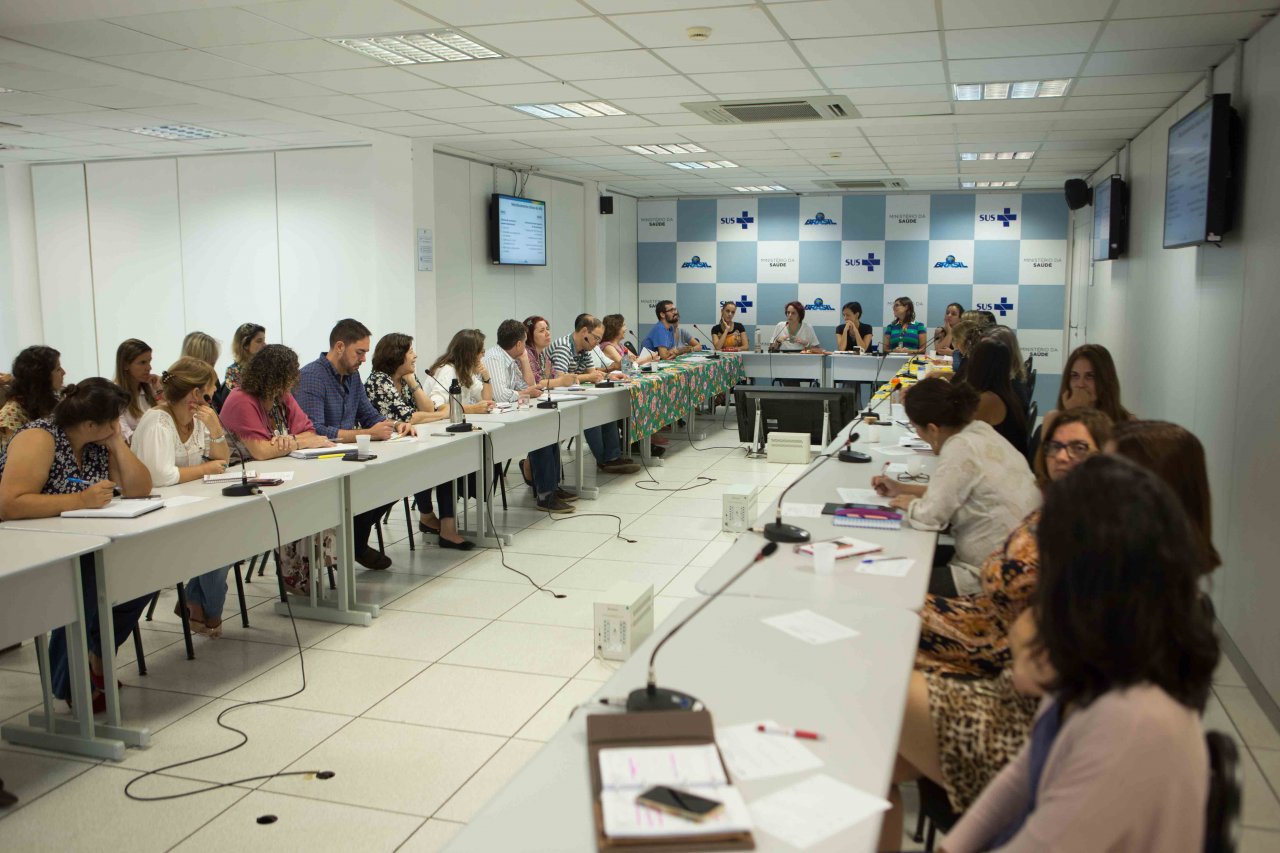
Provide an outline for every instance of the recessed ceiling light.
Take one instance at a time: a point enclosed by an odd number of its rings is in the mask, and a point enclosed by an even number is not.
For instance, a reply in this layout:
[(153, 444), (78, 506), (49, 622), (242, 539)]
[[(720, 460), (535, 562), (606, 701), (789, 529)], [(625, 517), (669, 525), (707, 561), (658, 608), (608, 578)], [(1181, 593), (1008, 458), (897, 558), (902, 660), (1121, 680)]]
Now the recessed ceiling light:
[(1020, 182), (1016, 180), (1008, 181), (995, 181), (982, 180), (978, 181), (961, 181), (961, 187), (966, 188), (1013, 188), (1018, 186)]
[(609, 104), (599, 101), (588, 102), (567, 102), (551, 104), (536, 104), (512, 105), (513, 109), (541, 118), (571, 118), (617, 116), (628, 114)]
[(501, 58), (502, 54), (454, 31), (448, 29), (428, 32), (349, 38), (331, 38), (330, 42), (390, 65), (419, 64)]
[(698, 161), (668, 162), (667, 165), (677, 168), (686, 170), (695, 169), (706, 169), (737, 168), (738, 164), (725, 160), (719, 161)]
[(1003, 151), (1001, 152), (961, 152), (960, 157), (961, 161), (992, 160), (1028, 160), (1034, 158), (1035, 152), (1031, 151)]
[(0, 87), (0, 94), (4, 94), (17, 93), (18, 90)]
[(961, 181), (960, 184), (961, 188), (976, 188), (976, 182), (971, 180), (966, 181)]
[(996, 100), (1062, 97), (1071, 83), (1071, 78), (1040, 81), (1025, 81), (953, 84), (953, 99), (957, 101)]
[(176, 124), (145, 127), (125, 128), (127, 132), (169, 140), (180, 141), (199, 140), (229, 137), (233, 134), (191, 125)]
[(673, 143), (669, 144), (654, 144), (621, 146), (626, 150), (641, 154), (649, 154), (664, 157), (670, 154), (688, 154), (705, 153), (706, 149), (691, 143)]
[(736, 191), (745, 193), (756, 192), (785, 192), (789, 191), (786, 187), (778, 185), (763, 185), (759, 186), (739, 186), (731, 187)]

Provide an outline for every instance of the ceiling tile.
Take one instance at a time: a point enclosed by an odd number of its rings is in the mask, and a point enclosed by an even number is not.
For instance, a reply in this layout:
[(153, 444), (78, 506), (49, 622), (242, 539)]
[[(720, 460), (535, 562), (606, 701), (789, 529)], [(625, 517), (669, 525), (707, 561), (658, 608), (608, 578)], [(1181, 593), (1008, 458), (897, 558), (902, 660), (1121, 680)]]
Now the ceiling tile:
[(58, 90), (58, 96), (65, 99), (95, 106), (117, 109), (129, 109), (170, 104), (180, 104), (182, 100), (136, 88), (128, 88), (120, 86), (98, 86), (89, 88)]
[(486, 105), (447, 109), (432, 109), (430, 113), (432, 117), (441, 122), (462, 123), (509, 121), (520, 115), (505, 106)]
[(260, 98), (264, 99), (333, 94), (330, 90), (305, 82), (296, 78), (280, 75), (265, 75), (252, 77), (242, 77), (225, 80), (209, 80), (201, 81), (200, 85), (205, 88), (250, 98)]
[(385, 112), (385, 106), (350, 95), (328, 95), (326, 96), (315, 96), (272, 99), (272, 103), (285, 108), (322, 116)]
[(970, 102), (955, 102), (953, 105), (956, 115), (979, 115), (1013, 113), (1047, 113), (1060, 111), (1063, 107), (1063, 99), (1059, 98), (1051, 99), (1035, 99), (1001, 100)]
[(783, 35), (760, 7), (749, 5), (726, 8), (687, 10), (618, 15), (610, 20), (648, 48), (689, 46), (688, 28), (692, 26), (704, 26), (712, 29), (711, 40), (716, 44), (775, 41), (782, 39)]
[(394, 67), (373, 68), (304, 73), (292, 76), (296, 80), (301, 81), (331, 90), (351, 94), (420, 90), (431, 88), (423, 78)]
[[(607, 131), (612, 129), (637, 128), (645, 128), (650, 126), (648, 121), (644, 118), (639, 116), (619, 116), (615, 117), (604, 117), (594, 118), (588, 117), (576, 119), (558, 119), (548, 120), (549, 124), (567, 129), (590, 130), (601, 138), (609, 138)], [(631, 132), (625, 131), (623, 136), (629, 136)]]
[(19, 63), (0, 63), (0, 87), (26, 92), (43, 92), (65, 88), (81, 88), (93, 85), (93, 80), (43, 69)]
[(1275, 10), (1275, 4), (1266, 0), (1120, 0), (1112, 17), (1117, 18), (1152, 17), (1204, 13), (1252, 10)]
[(261, 69), (192, 49), (106, 57), (98, 59), (104, 63), (167, 79), (185, 82), (260, 75)]
[(910, 32), (936, 30), (938, 26), (933, 0), (896, 0), (896, 2), (850, 3), (845, 0), (814, 0), (814, 2), (802, 2), (770, 5), (770, 10), (781, 26), (792, 38), (801, 39)]
[(286, 74), (371, 67), (382, 67), (382, 63), (354, 52), (318, 39), (309, 39), (296, 41), (209, 48), (209, 52), (272, 72)]
[(367, 95), (365, 99), (399, 110), (416, 110), (473, 106), (488, 106), (487, 102), (465, 93), (447, 89), (428, 90), (408, 92), (374, 93)]
[[(518, 118), (510, 121), (490, 122), (470, 122), (459, 126), (466, 128), (465, 133), (474, 133), (521, 134), (542, 127), (551, 126), (536, 119), (523, 120)], [(434, 118), (434, 114), (429, 112), (422, 112), (418, 115), (429, 118)]]
[(938, 115), (951, 115), (951, 103), (945, 102), (926, 102), (911, 104), (890, 104), (868, 105), (859, 109), (863, 116), (869, 118)]
[(1220, 44), (1232, 44), (1236, 40), (1248, 37), (1266, 21), (1255, 11), (1226, 14), (1193, 15), (1150, 19), (1112, 21), (1108, 23), (1095, 49), (1099, 52), (1179, 47)]
[(1200, 72), (1183, 72), (1179, 73), (1105, 76), (1101, 77), (1085, 77), (1076, 80), (1070, 90), (1071, 96), (1139, 94), (1158, 92), (1174, 92), (1185, 93), (1203, 79), (1204, 75)]
[(741, 71), (691, 75), (695, 83), (718, 95), (740, 95), (820, 89), (823, 84), (814, 77), (813, 73), (805, 69), (794, 69), (777, 71)]
[(585, 9), (575, 0), (540, 0), (536, 3), (514, 3), (509, 0), (405, 0), (407, 4), (453, 26), (465, 26), (536, 20), (581, 17)]
[(947, 30), (946, 37), (947, 55), (950, 60), (980, 58), (1080, 53), (1088, 51), (1102, 24), (1092, 22), (957, 30)]
[(1113, 0), (1073, 0), (1069, 3), (1058, 0), (1019, 0), (1015, 4), (1004, 0), (942, 0), (943, 17), (948, 31), (969, 27), (998, 27), (1103, 20)]
[(692, 117), (681, 103), (688, 101), (689, 97), (656, 97), (654, 98), (640, 98), (614, 99), (610, 102), (629, 113), (643, 115), (668, 113), (673, 114), (682, 114), (687, 118)]
[(563, 80), (592, 79), (639, 76), (655, 76), (669, 74), (670, 68), (646, 50), (631, 50), (529, 58), (527, 62), (556, 78)]
[(1093, 54), (1081, 73), (1085, 76), (1143, 74), (1200, 71), (1217, 64), (1231, 51), (1231, 46), (1226, 45), (1132, 51), (1118, 51)]
[(712, 73), (741, 68), (749, 68), (753, 70), (772, 70), (803, 67), (804, 62), (786, 42), (766, 42), (762, 43), (728, 44), (705, 44), (694, 47), (662, 48), (654, 51), (682, 73)]
[(87, 20), (11, 28), (0, 31), (0, 36), (79, 57), (94, 57), (169, 50), (182, 46), (103, 21)]
[(595, 51), (635, 49), (635, 43), (599, 18), (576, 18), (551, 21), (537, 21), (519, 24), (500, 24), (468, 28), (469, 35), (511, 56), (532, 56), (579, 53), (585, 45)]
[(349, 114), (343, 114), (339, 117), (344, 122), (361, 127), (374, 128), (395, 127), (404, 126), (410, 123), (420, 121), (419, 117), (406, 111), (391, 111), (387, 112)]
[(1157, 107), (1166, 108), (1172, 105), (1183, 94), (1174, 92), (1157, 93), (1102, 96), (1073, 96), (1066, 99), (1065, 110), (1093, 110), (1145, 108)]
[(592, 96), (576, 87), (556, 82), (520, 84), (493, 86), (469, 87), (464, 90), (467, 94), (492, 102), (502, 104), (559, 103), (586, 100), (592, 100)]
[(918, 85), (942, 83), (946, 80), (942, 62), (919, 62), (915, 63), (895, 63), (837, 68), (833, 67), (818, 69), (816, 74), (830, 88), (858, 88), (903, 85)]
[(163, 119), (152, 116), (150, 120), (135, 113), (121, 110), (89, 110), (80, 104), (81, 111), (74, 113), (59, 113), (58, 118), (65, 121), (87, 126), (111, 128), (126, 128), (149, 124), (163, 123)]
[(686, 100), (696, 101), (708, 98), (707, 94), (689, 79), (679, 76), (667, 76), (642, 79), (631, 79), (625, 78), (575, 81), (576, 86), (601, 98), (609, 99), (635, 97), (648, 97), (658, 93), (674, 97), (687, 96)]
[(428, 30), (442, 26), (441, 22), (421, 12), (391, 0), (360, 0), (354, 3), (349, 0), (288, 0), (244, 7), (248, 11), (300, 31), (322, 37), (352, 36)]
[(873, 36), (815, 39), (796, 41), (796, 47), (813, 66), (840, 66), (903, 62), (935, 61), (941, 59), (941, 46), (937, 32), (926, 32)]
[(949, 91), (943, 83), (918, 86), (898, 86), (872, 87), (836, 90), (835, 94), (847, 96), (858, 107), (865, 105), (898, 104), (916, 103), (929, 101), (940, 102), (949, 100)]
[(211, 8), (133, 16), (111, 19), (113, 24), (190, 47), (202, 47), (293, 40), (303, 37), (302, 33), (237, 8)]
[(544, 82), (552, 80), (550, 76), (516, 59), (489, 60), (445, 63), (430, 63), (405, 67), (407, 72), (442, 85), (455, 87)]
[(401, 136), (414, 138), (429, 137), (442, 137), (470, 133), (467, 129), (427, 122), (423, 124), (381, 129), (385, 132)]
[(1050, 79), (1076, 76), (1086, 55), (1081, 53), (1058, 55), (995, 59), (951, 60), (948, 65), (952, 82), (976, 82)]
[(273, 113), (274, 109), (271, 105), (254, 101), (245, 100), (229, 105), (183, 104), (151, 108), (147, 110), (163, 114), (164, 119), (170, 123), (185, 123), (204, 124), (211, 121), (233, 120), (259, 118)]

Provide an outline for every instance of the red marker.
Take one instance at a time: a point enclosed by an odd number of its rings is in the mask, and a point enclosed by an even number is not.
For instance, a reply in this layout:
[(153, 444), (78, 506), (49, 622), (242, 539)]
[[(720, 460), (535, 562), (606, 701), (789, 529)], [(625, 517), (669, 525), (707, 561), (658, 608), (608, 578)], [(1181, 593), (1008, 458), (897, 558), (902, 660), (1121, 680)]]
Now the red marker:
[(757, 724), (757, 731), (763, 733), (774, 734), (812, 740), (821, 740), (822, 736), (815, 732), (762, 724)]

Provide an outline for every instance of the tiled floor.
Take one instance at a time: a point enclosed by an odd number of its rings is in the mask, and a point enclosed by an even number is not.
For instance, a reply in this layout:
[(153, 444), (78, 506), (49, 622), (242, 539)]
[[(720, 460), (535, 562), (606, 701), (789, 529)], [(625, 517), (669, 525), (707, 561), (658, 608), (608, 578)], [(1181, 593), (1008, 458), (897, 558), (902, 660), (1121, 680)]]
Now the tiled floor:
[[(716, 432), (696, 449), (673, 439), (664, 468), (652, 470), (665, 489), (693, 485), (702, 474), (716, 481), (684, 492), (643, 491), (635, 485), (646, 474), (601, 479), (601, 499), (581, 502), (580, 514), (556, 521), (531, 508), (531, 497), (515, 472), (508, 485), (510, 510), (495, 509), (497, 524), (517, 534), (506, 563), (569, 597), (556, 601), (504, 566), (494, 549), (461, 554), (421, 544), (410, 553), (398, 509), (386, 534), (393, 571), (361, 574), (360, 596), (387, 607), (368, 629), (298, 621), (308, 689), (293, 698), (239, 709), (223, 718), (251, 738), (243, 749), (145, 779), (132, 790), (136, 796), (160, 796), (282, 771), (335, 770), (329, 781), (303, 775), (257, 780), (164, 804), (130, 801), (122, 789), (142, 772), (233, 746), (241, 736), (218, 726), (217, 716), (238, 703), (291, 693), (301, 685), (292, 627), (273, 612), (269, 577), (248, 585), (251, 629), (230, 618), (219, 641), (196, 637), (196, 661), (186, 661), (170, 592), (143, 633), (149, 676), (137, 676), (131, 642), (122, 647), (125, 717), (153, 729), (152, 747), (130, 751), (123, 763), (85, 761), (0, 743), (0, 778), (22, 801), (0, 814), (0, 850), (293, 850), (437, 851), (554, 734), (572, 709), (609, 677), (613, 665), (592, 659), (591, 602), (618, 579), (653, 583), (659, 621), (673, 610), (733, 540), (719, 531), (720, 493), (728, 482), (758, 482), (767, 502), (803, 469), (771, 465), (722, 448), (735, 438)], [(1233, 668), (1223, 662), (1205, 724), (1231, 733), (1247, 748), (1243, 851), (1280, 850), (1280, 736), (1261, 712)], [(20, 717), (39, 704), (35, 659), (30, 644), (0, 656), (0, 721)], [(619, 521), (584, 514), (615, 513), (633, 544), (615, 538)]]

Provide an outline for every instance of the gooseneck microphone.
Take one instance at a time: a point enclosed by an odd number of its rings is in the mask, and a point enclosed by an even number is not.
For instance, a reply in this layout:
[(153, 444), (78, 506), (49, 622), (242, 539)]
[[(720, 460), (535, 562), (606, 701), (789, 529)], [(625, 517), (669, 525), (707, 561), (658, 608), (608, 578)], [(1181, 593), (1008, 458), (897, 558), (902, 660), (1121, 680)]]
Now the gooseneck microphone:
[(261, 489), (256, 485), (248, 481), (245, 458), (248, 454), (247, 449), (237, 437), (237, 451), (240, 457), (242, 481), (227, 486), (222, 489), (222, 495), (230, 497), (240, 497), (257, 495), (261, 493)]
[(711, 353), (706, 356), (709, 359), (715, 360), (721, 357), (719, 352), (715, 351), (714, 342), (711, 336), (707, 335), (697, 324), (692, 324), (692, 328), (705, 338), (707, 339), (711, 346)]
[(475, 425), (466, 421), (465, 410), (461, 402), (461, 388), (459, 380), (455, 377), (453, 384), (458, 387), (456, 393), (452, 387), (447, 388), (428, 370), (424, 374), (431, 378), (433, 382), (445, 392), (450, 406), (457, 404), (461, 420), (453, 423), (445, 428), (446, 432), (455, 433), (469, 432), (476, 429)]
[(757, 563), (776, 552), (778, 546), (773, 542), (767, 542), (748, 563), (701, 603), (658, 642), (654, 648), (649, 660), (646, 686), (632, 691), (628, 696), (626, 706), (627, 712), (686, 710), (692, 710), (701, 702), (691, 695), (680, 691), (657, 687), (655, 663), (659, 651), (672, 637)]
[(549, 356), (544, 352), (540, 354), (540, 359), (544, 359), (544, 379), (546, 398), (536, 404), (537, 408), (542, 409), (558, 409), (558, 403), (551, 399), (551, 388), (550, 383), (552, 376), (553, 368)]

